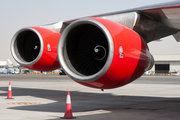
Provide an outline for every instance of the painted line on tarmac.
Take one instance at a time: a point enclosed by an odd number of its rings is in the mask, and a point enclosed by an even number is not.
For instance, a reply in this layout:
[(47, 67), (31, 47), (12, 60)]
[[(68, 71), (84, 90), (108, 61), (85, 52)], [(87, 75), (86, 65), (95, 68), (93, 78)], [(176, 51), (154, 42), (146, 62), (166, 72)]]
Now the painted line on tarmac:
[(16, 102), (12, 103), (6, 103), (9, 104), (22, 105), (33, 105), (42, 104), (44, 103), (36, 102)]

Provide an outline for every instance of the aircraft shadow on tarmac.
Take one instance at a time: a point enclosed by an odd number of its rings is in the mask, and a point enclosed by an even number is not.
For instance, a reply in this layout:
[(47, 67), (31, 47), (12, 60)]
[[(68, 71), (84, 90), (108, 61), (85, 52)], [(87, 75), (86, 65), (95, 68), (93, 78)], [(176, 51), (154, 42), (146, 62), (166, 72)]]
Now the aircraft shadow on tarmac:
[[(70, 91), (72, 104), (72, 111), (75, 112), (81, 112), (98, 110), (115, 111), (128, 111), (127, 113), (134, 110), (153, 111), (157, 112), (158, 111), (164, 110), (167, 112), (173, 112), (179, 115), (180, 115), (180, 103), (180, 98), (172, 98), (152, 97), (132, 96), (116, 96), (112, 94), (102, 93), (89, 93), (74, 91)], [(13, 96), (16, 100), (16, 97), (25, 96), (31, 96), (46, 99), (57, 101), (50, 103), (46, 104), (28, 105), (17, 106), (13, 107), (9, 107), (8, 109), (21, 110), (30, 111), (51, 112), (63, 112), (65, 111), (66, 103), (66, 98), (67, 92), (65, 91), (48, 90), (40, 89), (19, 88), (13, 87)], [(7, 91), (7, 88), (1, 86), (0, 91)], [(6, 99), (7, 93), (0, 93), (0, 96), (4, 96)], [(13, 102), (13, 100), (9, 101), (7, 102)], [(25, 102), (23, 101), (18, 101), (21, 102)], [(33, 101), (28, 101), (31, 102)]]

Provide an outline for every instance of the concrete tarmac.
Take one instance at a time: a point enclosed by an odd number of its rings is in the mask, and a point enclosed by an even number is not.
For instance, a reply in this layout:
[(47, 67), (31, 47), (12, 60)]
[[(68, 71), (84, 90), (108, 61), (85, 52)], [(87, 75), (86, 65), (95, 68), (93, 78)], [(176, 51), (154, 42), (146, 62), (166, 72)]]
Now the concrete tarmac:
[[(123, 87), (107, 90), (102, 91), (98, 89), (89, 88), (78, 84), (66, 76), (52, 75), (0, 75), (0, 120), (60, 120), (64, 115), (66, 105), (66, 101), (67, 91), (70, 91), (73, 115), (78, 120), (180, 120), (180, 76), (143, 76), (137, 80)], [(10, 81), (12, 85), (12, 93), (14, 99), (6, 99), (7, 95), (8, 85)]]

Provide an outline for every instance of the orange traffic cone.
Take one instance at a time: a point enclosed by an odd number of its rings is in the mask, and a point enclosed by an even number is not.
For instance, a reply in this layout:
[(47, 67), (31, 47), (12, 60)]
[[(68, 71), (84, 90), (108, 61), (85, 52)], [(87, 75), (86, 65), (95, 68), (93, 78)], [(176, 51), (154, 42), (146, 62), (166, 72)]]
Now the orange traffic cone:
[(9, 82), (9, 86), (8, 91), (7, 99), (12, 99), (12, 93), (11, 86), (11, 82)]
[(70, 93), (68, 90), (66, 101), (66, 108), (65, 112), (64, 117), (60, 117), (63, 119), (74, 119), (77, 117), (73, 117), (72, 113), (71, 102)]

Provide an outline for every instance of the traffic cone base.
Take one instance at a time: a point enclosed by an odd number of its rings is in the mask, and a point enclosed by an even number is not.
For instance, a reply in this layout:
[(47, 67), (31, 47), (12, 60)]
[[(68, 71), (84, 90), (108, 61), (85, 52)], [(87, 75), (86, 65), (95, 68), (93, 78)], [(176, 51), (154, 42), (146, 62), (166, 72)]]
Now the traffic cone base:
[(8, 91), (8, 94), (6, 99), (15, 99), (13, 98), (12, 97), (12, 92), (10, 91)]
[(59, 117), (62, 119), (76, 119), (76, 117)]

